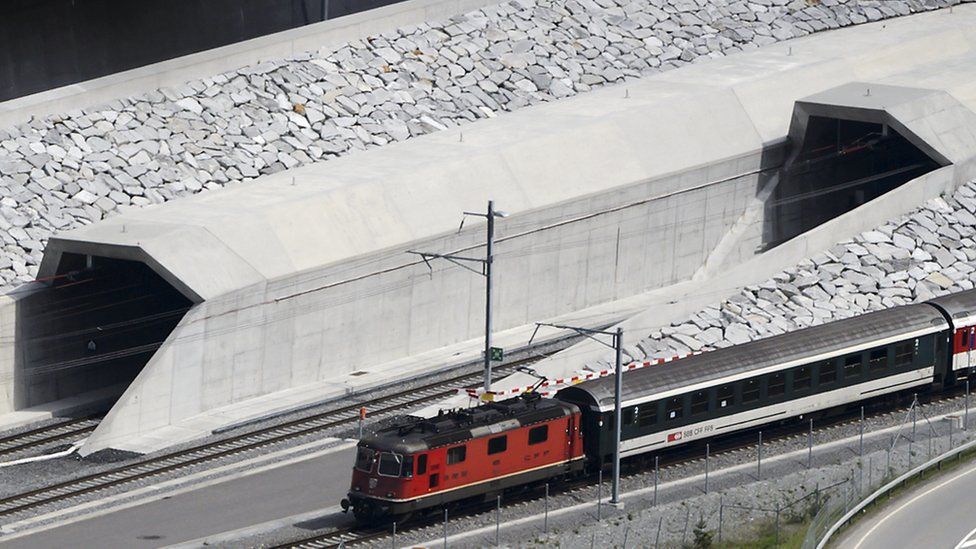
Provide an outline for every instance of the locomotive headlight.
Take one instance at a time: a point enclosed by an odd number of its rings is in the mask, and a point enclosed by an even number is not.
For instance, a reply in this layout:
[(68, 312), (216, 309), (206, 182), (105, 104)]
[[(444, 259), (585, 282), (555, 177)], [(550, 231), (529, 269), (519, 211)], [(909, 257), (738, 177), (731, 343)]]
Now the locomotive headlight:
[(391, 498), (395, 497), (395, 493), (393, 492), (388, 492), (386, 495), (386, 497)]
[(360, 492), (361, 490), (362, 489), (358, 486), (354, 486), (353, 489), (355, 491)]

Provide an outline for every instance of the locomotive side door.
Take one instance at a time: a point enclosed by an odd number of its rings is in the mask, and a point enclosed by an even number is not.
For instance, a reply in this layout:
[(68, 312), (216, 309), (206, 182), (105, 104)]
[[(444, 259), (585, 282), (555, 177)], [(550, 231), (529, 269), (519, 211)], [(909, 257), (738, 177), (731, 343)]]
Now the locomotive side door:
[(565, 446), (566, 450), (565, 451), (564, 460), (569, 460), (576, 454), (577, 434), (577, 417), (574, 415), (569, 415), (567, 419), (566, 429), (568, 440), (568, 442)]

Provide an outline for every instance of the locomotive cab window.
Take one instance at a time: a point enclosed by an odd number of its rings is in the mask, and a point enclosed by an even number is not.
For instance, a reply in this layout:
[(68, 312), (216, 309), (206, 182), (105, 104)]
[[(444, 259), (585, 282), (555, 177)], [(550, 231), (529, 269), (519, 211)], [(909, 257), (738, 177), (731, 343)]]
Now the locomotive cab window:
[(412, 478), (414, 475), (414, 456), (405, 456), (403, 459), (402, 476), (406, 478)]
[(416, 461), (417, 465), (416, 470), (416, 474), (419, 475), (425, 474), (427, 469), (427, 454), (423, 454), (418, 456)]
[(355, 464), (355, 468), (363, 472), (369, 472), (372, 470), (375, 458), (375, 453), (373, 450), (366, 448), (358, 448)]
[(448, 449), (447, 454), (447, 464), (450, 465), (460, 463), (465, 461), (466, 455), (466, 446), (459, 446)]
[(884, 370), (887, 366), (887, 348), (877, 349), (871, 351), (869, 357), (868, 370), (873, 373), (880, 372)]
[(847, 379), (855, 378), (861, 375), (861, 371), (862, 357), (860, 353), (855, 355), (851, 355), (845, 358), (844, 363), (844, 378)]
[(542, 443), (548, 440), (548, 425), (540, 425), (542, 426), (535, 427), (529, 430), (528, 439), (529, 445), (533, 445), (537, 444)]
[(734, 403), (734, 385), (730, 384), (726, 384), (718, 387), (716, 397), (717, 408), (724, 408), (732, 406)]
[(402, 457), (396, 454), (388, 453), (385, 452), (380, 454), (378, 473), (383, 476), (399, 477), (401, 473)]
[(691, 399), (691, 415), (694, 416), (705, 414), (708, 410), (708, 390), (701, 390), (693, 393)]
[(680, 396), (669, 399), (666, 403), (665, 412), (665, 417), (670, 421), (676, 420), (681, 418), (683, 413), (684, 398)]
[(501, 436), (489, 439), (488, 444), (488, 448), (487, 452), (489, 456), (490, 455), (499, 453), (504, 452), (507, 448), (507, 435)]

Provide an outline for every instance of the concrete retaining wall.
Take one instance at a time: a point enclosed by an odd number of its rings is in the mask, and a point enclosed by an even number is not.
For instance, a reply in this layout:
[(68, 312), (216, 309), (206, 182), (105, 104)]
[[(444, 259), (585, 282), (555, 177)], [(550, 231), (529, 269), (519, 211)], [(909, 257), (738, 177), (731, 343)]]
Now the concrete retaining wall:
[[(210, 409), (292, 387), (296, 379), (308, 384), (356, 371), (370, 372), (371, 366), (447, 344), (475, 338), (483, 332), (483, 281), (479, 276), (445, 262), (433, 262), (432, 272), (421, 262), (412, 261), (404, 248), (366, 257), (352, 265), (339, 265), (278, 280), (196, 305), (122, 397), (85, 448), (85, 454), (107, 447), (126, 448), (126, 438), (177, 422)], [(497, 331), (519, 326), (674, 283), (690, 277), (741, 214), (759, 188), (761, 151), (755, 154), (512, 217), (499, 224), (497, 243), (495, 321)], [(476, 257), (483, 255), (483, 247), (468, 247), (483, 238), (483, 226), (475, 226), (460, 233), (413, 244), (414, 249), (453, 251)], [(323, 285), (342, 276), (346, 282)]]

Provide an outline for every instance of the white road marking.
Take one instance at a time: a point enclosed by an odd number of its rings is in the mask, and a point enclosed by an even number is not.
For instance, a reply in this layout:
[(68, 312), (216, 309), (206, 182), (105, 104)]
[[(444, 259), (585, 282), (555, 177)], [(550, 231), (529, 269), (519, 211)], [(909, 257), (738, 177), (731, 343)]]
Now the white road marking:
[(967, 533), (960, 542), (956, 545), (955, 549), (961, 549), (976, 546), (976, 540), (969, 540), (976, 532), (976, 528)]
[(871, 527), (858, 541), (853, 547), (853, 549), (859, 549), (866, 540), (869, 537), (889, 519), (917, 501), (933, 492), (942, 488), (948, 484), (956, 481), (960, 478), (971, 473), (976, 472), (976, 464), (973, 464), (970, 468), (949, 478), (935, 486), (931, 487), (900, 505), (892, 511), (888, 513)]

